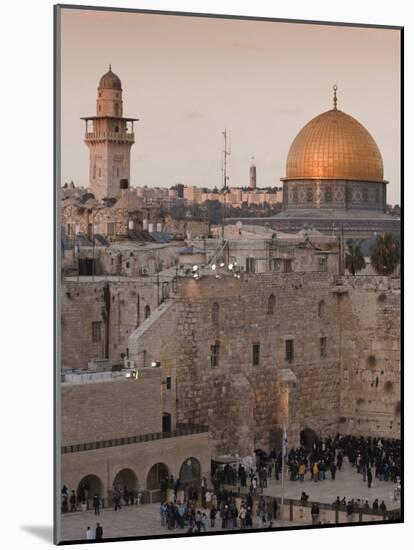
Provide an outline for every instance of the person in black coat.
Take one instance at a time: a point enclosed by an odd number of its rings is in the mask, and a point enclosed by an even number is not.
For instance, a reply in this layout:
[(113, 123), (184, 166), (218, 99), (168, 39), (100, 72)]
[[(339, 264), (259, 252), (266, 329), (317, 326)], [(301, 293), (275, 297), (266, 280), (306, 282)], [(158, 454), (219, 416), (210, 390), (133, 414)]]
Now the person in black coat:
[(103, 537), (103, 529), (100, 524), (101, 523), (97, 523), (95, 533), (95, 539), (97, 540), (101, 540)]
[(367, 478), (368, 488), (371, 488), (372, 480), (372, 472), (370, 468), (367, 468)]
[(93, 498), (93, 502), (95, 515), (100, 515), (100, 498), (97, 493)]
[(320, 512), (319, 507), (317, 503), (313, 503), (311, 508), (312, 524), (317, 524), (319, 519), (319, 514)]

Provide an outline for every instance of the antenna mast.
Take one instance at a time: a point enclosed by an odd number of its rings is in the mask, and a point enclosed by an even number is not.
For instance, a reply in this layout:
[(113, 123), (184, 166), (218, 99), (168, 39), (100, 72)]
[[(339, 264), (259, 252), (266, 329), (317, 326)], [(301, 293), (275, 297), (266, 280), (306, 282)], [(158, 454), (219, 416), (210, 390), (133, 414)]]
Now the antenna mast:
[[(226, 201), (227, 188), (227, 184), (229, 177), (227, 174), (227, 157), (231, 154), (231, 150), (230, 135), (228, 135), (226, 127), (222, 133), (224, 137), (223, 163), (222, 165), (223, 179), (223, 186), (222, 190), (223, 194), (222, 220), (222, 240), (224, 240), (224, 228)], [(227, 137), (229, 137), (229, 141), (227, 144)]]

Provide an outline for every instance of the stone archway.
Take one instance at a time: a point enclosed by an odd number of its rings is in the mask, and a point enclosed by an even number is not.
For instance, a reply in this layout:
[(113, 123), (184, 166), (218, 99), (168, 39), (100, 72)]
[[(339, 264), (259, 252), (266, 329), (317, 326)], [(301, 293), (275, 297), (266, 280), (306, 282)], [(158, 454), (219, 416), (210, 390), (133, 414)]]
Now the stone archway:
[(191, 485), (199, 487), (201, 483), (201, 465), (198, 459), (194, 457), (190, 457), (185, 459), (181, 466), (179, 474), (179, 478), (182, 484), (183, 485), (187, 486)]
[(313, 430), (309, 428), (304, 428), (300, 433), (300, 444), (307, 450), (311, 450), (313, 445), (314, 441), (318, 439), (318, 435)]
[(118, 472), (114, 478), (112, 486), (122, 491), (125, 486), (129, 489), (138, 489), (139, 487), (138, 479), (134, 471), (128, 468), (124, 468)]
[(81, 479), (78, 485), (77, 492), (77, 496), (79, 501), (89, 503), (92, 499), (96, 493), (99, 497), (103, 497), (103, 483), (99, 477), (93, 474), (89, 474)]
[(169, 476), (169, 471), (167, 466), (163, 463), (155, 463), (151, 468), (148, 473), (146, 482), (147, 490), (160, 490), (160, 481), (164, 479)]

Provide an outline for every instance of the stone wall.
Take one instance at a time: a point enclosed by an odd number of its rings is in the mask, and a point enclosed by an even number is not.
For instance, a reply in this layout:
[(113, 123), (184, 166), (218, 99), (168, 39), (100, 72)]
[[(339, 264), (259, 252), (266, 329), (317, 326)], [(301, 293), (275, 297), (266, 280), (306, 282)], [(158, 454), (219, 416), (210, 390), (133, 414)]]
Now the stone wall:
[[(244, 277), (240, 280), (230, 278), (225, 282), (213, 278), (197, 281), (188, 281), (183, 289), (183, 301), (178, 322), (179, 333), (184, 341), (177, 361), (180, 366), (177, 376), (179, 421), (208, 423), (219, 452), (232, 452), (237, 445), (243, 444), (243, 453), (259, 447), (269, 451), (275, 427), (281, 424), (288, 413), (280, 394), (282, 385), (281, 370), (289, 367), (297, 377), (296, 399), (289, 424), (301, 423), (300, 428), (315, 427), (322, 431), (330, 430), (339, 416), (338, 358), (337, 303), (329, 288), (330, 275), (313, 273), (308, 275), (286, 274), (263, 274)], [(219, 367), (210, 367), (210, 348), (216, 341), (220, 343)], [(294, 357), (291, 362), (285, 359), (285, 342), (288, 338), (294, 340)], [(260, 359), (258, 367), (253, 365), (253, 344), (260, 344)], [(215, 300), (219, 305), (219, 323), (212, 323), (212, 304)], [(229, 429), (223, 421), (235, 410), (241, 410), (243, 414), (235, 417)], [(320, 337), (326, 337), (327, 353), (325, 358), (320, 359)], [(250, 423), (255, 429), (245, 434), (244, 418), (250, 410)], [(325, 301), (324, 319), (318, 319), (318, 305), (321, 300)], [(275, 298), (274, 313), (268, 314), (268, 299), (273, 294)], [(186, 340), (195, 343), (189, 350)], [(246, 399), (251, 401), (250, 405), (243, 407)], [(297, 427), (295, 436), (298, 442), (299, 431)], [(245, 388), (240, 389), (241, 379)], [(235, 385), (235, 375), (239, 377)]]
[(340, 428), (343, 432), (364, 435), (368, 433), (386, 437), (400, 438), (400, 409), (401, 405), (400, 366), (400, 280), (383, 277), (371, 277), (343, 278), (345, 292), (340, 304), (342, 373), (341, 378), (341, 409)]
[[(178, 297), (166, 308), (132, 334), (129, 345), (131, 357), (136, 359), (143, 348), (151, 356), (162, 354), (162, 368), (175, 377), (176, 391), (177, 423), (209, 424), (214, 454), (239, 452), (242, 456), (259, 447), (267, 451), (276, 446), (284, 423), (288, 425), (290, 446), (299, 444), (300, 432), (308, 428), (319, 435), (333, 435), (338, 431), (354, 434), (354, 427), (366, 435), (378, 435), (378, 430), (387, 435), (397, 435), (396, 429), (385, 430), (393, 418), (399, 391), (398, 341), (399, 335), (399, 289), (389, 289), (386, 301), (378, 302), (382, 283), (378, 277), (356, 277), (354, 283), (359, 287), (354, 289), (345, 282), (354, 279), (343, 277), (338, 285), (338, 278), (328, 273), (296, 273), (284, 274), (266, 273), (251, 275), (244, 274), (240, 280), (227, 275), (218, 280), (212, 276), (180, 280)], [(361, 382), (368, 374), (355, 373), (363, 360), (375, 353), (377, 362), (374, 378), (370, 374), (369, 385), (373, 382), (371, 403)], [(286, 360), (286, 340), (293, 340), (294, 356), (292, 360)], [(219, 344), (218, 366), (211, 366), (212, 346)], [(253, 365), (253, 347), (256, 343), (260, 345), (259, 365)], [(273, 313), (268, 312), (269, 298), (274, 295)], [(296, 382), (288, 386), (285, 382), (286, 372)]]
[[(61, 325), (61, 364), (63, 369), (86, 369), (88, 361), (93, 358), (104, 358), (107, 350), (110, 359), (118, 362), (121, 358), (121, 354), (127, 355), (128, 337), (145, 319), (145, 315), (153, 311), (157, 306), (162, 297), (162, 288), (149, 279), (126, 279), (118, 281), (89, 281), (73, 279), (62, 282)], [(92, 322), (101, 322), (101, 330), (100, 341), (92, 342)], [(109, 305), (109, 316), (107, 311)]]
[(66, 383), (61, 384), (61, 437), (63, 446), (72, 445), (152, 433), (162, 432), (162, 403), (160, 397), (161, 374), (159, 369), (147, 369), (135, 380), (119, 379), (103, 382), (91, 382), (74, 384)]
[(176, 400), (177, 392), (177, 360), (179, 343), (176, 338), (174, 329), (177, 323), (177, 303), (173, 300), (168, 300), (162, 304), (130, 335), (128, 343), (129, 349), (129, 355), (134, 362), (134, 366), (141, 369), (150, 366), (152, 362), (159, 362), (163, 373), (163, 380), (170, 379), (171, 386), (169, 389), (165, 383), (162, 387), (163, 410), (171, 415), (172, 424), (175, 425), (177, 421), (177, 404)]
[(174, 218), (170, 215), (166, 215), (164, 221), (164, 230), (177, 238), (181, 238), (188, 239), (200, 237), (202, 236), (207, 237), (209, 232), (209, 225), (208, 221), (204, 220), (182, 219), (182, 220)]
[(61, 267), (63, 273), (77, 273), (78, 267), (78, 258), (84, 259), (85, 258), (91, 259), (95, 258), (95, 275), (106, 275), (128, 277), (138, 277), (142, 276), (153, 275), (176, 264), (178, 256), (177, 247), (171, 244), (141, 243), (141, 246), (133, 241), (128, 244), (123, 245), (119, 243), (115, 243), (110, 246), (95, 246), (94, 250), (91, 246), (81, 246), (78, 251), (74, 248), (65, 250), (61, 257)]
[[(61, 287), (61, 369), (87, 368), (87, 361), (93, 358), (103, 358), (105, 354), (105, 335), (103, 329), (104, 323), (103, 319), (105, 302), (104, 297), (104, 283), (74, 283), (62, 282)], [(101, 340), (93, 343), (92, 336), (92, 322), (102, 322)]]

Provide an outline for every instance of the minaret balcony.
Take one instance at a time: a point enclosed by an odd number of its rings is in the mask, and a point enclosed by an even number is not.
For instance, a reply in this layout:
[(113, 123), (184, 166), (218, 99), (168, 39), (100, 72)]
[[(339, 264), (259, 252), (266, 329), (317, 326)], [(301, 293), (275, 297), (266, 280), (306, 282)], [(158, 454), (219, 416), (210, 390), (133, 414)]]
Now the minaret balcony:
[(104, 141), (120, 142), (135, 143), (135, 138), (134, 133), (130, 132), (87, 132), (85, 135), (85, 142)]

